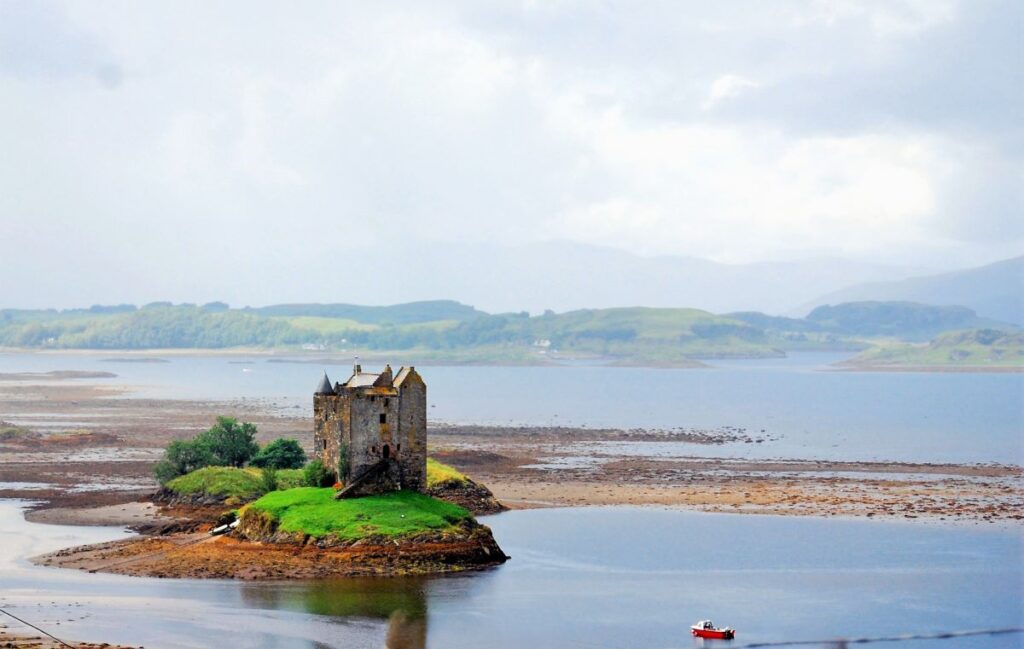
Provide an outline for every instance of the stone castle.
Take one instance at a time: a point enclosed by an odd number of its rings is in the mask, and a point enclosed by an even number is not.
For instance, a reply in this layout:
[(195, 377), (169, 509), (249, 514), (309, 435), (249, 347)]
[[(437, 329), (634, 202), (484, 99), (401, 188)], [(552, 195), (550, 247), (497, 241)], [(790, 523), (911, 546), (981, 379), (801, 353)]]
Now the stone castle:
[(424, 491), (426, 486), (426, 385), (413, 366), (404, 367), (394, 376), (389, 364), (379, 374), (364, 372), (357, 362), (351, 377), (346, 382), (332, 385), (326, 373), (314, 393), (315, 453), (327, 468), (336, 472), (344, 488), (338, 493), (338, 497), (370, 495), (402, 489)]

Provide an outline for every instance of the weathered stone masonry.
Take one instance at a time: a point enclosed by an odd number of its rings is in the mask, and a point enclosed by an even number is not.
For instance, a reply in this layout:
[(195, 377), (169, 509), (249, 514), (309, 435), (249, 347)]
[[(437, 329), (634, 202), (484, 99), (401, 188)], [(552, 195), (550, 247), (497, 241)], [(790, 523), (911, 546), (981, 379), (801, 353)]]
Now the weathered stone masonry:
[(345, 491), (350, 495), (365, 495), (401, 489), (424, 491), (426, 486), (426, 385), (413, 367), (403, 368), (394, 376), (389, 365), (379, 374), (364, 372), (357, 363), (352, 376), (343, 384), (332, 385), (325, 373), (314, 395), (315, 453), (327, 467), (336, 471), (342, 484), (355, 486)]

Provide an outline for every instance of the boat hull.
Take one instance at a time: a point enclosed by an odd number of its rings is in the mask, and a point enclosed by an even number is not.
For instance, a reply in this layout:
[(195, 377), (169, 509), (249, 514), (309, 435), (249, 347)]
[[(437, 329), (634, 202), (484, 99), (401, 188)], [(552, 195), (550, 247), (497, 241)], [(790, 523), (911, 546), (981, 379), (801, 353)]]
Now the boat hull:
[(736, 633), (732, 630), (728, 629), (721, 630), (717, 629), (709, 629), (695, 628), (691, 627), (692, 636), (713, 639), (732, 639)]

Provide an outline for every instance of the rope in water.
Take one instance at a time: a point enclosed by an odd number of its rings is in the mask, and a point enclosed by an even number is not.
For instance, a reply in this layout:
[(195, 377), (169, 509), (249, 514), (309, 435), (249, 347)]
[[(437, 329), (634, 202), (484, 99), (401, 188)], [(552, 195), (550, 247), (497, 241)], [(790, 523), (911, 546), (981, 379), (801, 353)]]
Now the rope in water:
[(18, 617), (3, 608), (0, 608), (0, 612), (37, 631), (47, 636), (68, 649), (75, 649), (73, 646), (37, 626)]
[(841, 638), (825, 640), (784, 641), (760, 642), (741, 645), (730, 645), (729, 649), (746, 649), (768, 647), (803, 646), (813, 645), (826, 646), (844, 646), (848, 644), (860, 644), (917, 640), (935, 640), (987, 635), (1000, 635), (1024, 632), (1024, 628), (1004, 628), (1000, 629), (988, 629), (946, 632), (927, 634), (904, 634), (892, 636), (853, 638)]

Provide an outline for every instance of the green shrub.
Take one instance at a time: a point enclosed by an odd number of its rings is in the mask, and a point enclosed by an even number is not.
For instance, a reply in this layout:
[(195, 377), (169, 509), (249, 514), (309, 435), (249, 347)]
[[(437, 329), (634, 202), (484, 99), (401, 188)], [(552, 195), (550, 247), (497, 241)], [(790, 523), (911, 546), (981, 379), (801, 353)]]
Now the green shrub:
[(278, 469), (295, 469), (302, 468), (306, 462), (306, 455), (297, 441), (293, 439), (279, 438), (262, 447), (251, 461), (251, 466)]
[(329, 487), (333, 485), (336, 479), (334, 473), (327, 469), (319, 459), (313, 459), (304, 469), (304, 484), (308, 487)]
[(165, 450), (163, 459), (153, 468), (155, 475), (160, 484), (164, 485), (174, 478), (184, 475), (196, 470), (216, 463), (216, 459), (207, 446), (194, 440), (193, 441), (175, 440), (170, 443)]

